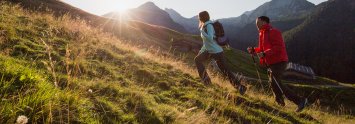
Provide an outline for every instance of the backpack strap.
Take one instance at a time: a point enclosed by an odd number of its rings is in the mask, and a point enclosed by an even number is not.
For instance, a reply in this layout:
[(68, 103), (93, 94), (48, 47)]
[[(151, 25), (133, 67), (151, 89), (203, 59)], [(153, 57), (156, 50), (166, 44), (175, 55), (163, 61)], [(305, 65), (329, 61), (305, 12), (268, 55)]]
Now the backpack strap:
[[(213, 24), (214, 23), (209, 23), (205, 25), (204, 24), (203, 28), (206, 34), (208, 34), (207, 29), (207, 25), (210, 25), (208, 24), (212, 25), (212, 26), (214, 29)], [(217, 36), (216, 38), (215, 34), (213, 34), (213, 39), (216, 40), (217, 40)]]
[(213, 27), (212, 23), (209, 23), (205, 25), (204, 24), (203, 28), (206, 34), (207, 34), (207, 25), (211, 24)]

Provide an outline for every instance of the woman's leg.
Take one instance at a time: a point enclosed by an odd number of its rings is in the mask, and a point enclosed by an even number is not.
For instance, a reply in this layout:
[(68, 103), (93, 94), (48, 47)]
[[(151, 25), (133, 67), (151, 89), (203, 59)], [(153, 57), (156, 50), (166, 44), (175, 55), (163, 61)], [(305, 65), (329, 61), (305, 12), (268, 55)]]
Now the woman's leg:
[(247, 89), (245, 86), (240, 84), (240, 80), (226, 67), (226, 65), (224, 57), (223, 52), (219, 53), (210, 55), (215, 59), (215, 60), (218, 66), (224, 75), (227, 76), (231, 84), (237, 89), (238, 89), (240, 94), (243, 95), (244, 95)]
[(240, 85), (240, 81), (239, 80), (226, 66), (225, 59), (223, 53), (223, 52), (214, 54), (211, 55), (216, 62), (220, 70), (222, 71), (223, 75), (227, 76), (231, 84), (235, 86), (239, 86)]
[(210, 80), (210, 79), (203, 64), (204, 61), (208, 60), (208, 59), (210, 55), (208, 52), (204, 52), (200, 53), (196, 56), (194, 60), (195, 60), (195, 63), (200, 77), (203, 82), (207, 84), (212, 82)]

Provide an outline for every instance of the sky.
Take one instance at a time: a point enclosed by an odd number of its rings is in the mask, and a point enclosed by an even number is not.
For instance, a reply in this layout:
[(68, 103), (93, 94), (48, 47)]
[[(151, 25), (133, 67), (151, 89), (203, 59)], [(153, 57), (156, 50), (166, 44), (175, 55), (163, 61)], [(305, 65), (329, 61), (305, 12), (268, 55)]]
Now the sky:
[[(175, 10), (183, 16), (188, 18), (192, 17), (196, 15), (201, 11), (205, 10), (209, 12), (211, 16), (211, 18), (216, 19), (232, 17), (236, 17), (240, 15), (246, 11), (249, 11), (254, 9), (266, 2), (270, 1), (272, 0), (61, 0), (81, 9), (86, 11), (98, 15), (102, 15), (114, 11), (120, 11), (124, 12), (124, 10), (137, 7), (149, 1), (153, 2), (162, 9), (171, 8)], [(317, 5), (322, 2), (327, 0), (307, 0)]]

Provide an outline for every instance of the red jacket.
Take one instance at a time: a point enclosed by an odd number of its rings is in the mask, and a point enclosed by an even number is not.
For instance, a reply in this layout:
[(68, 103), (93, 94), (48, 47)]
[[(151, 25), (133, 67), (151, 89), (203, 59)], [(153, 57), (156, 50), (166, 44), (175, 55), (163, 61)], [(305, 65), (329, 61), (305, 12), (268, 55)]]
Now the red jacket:
[(264, 52), (266, 57), (260, 58), (260, 63), (263, 65), (270, 65), (275, 64), (281, 62), (287, 62), (288, 60), (288, 58), (284, 41), (282, 37), (282, 35), (280, 31), (271, 27), (271, 25), (267, 24), (266, 24), (262, 26), (262, 27), (259, 31), (259, 46), (256, 48), (255, 49), (256, 53)]

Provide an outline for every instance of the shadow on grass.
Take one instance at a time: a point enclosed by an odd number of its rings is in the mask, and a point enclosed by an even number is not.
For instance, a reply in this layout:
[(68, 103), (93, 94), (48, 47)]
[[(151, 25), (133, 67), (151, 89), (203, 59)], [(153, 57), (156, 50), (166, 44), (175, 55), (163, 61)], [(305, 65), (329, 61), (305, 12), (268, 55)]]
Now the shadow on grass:
[[(235, 97), (234, 100), (236, 105), (245, 105), (252, 108), (257, 109), (259, 109), (277, 116), (281, 116), (283, 118), (293, 123), (301, 123), (300, 121), (295, 118), (291, 114), (293, 113), (287, 113), (279, 110), (271, 106), (267, 105), (264, 103), (254, 103), (245, 99), (246, 98), (239, 97)], [(296, 114), (297, 117), (300, 118), (311, 121), (315, 121), (316, 123), (320, 123), (319, 121), (314, 118), (310, 115), (304, 114)]]

